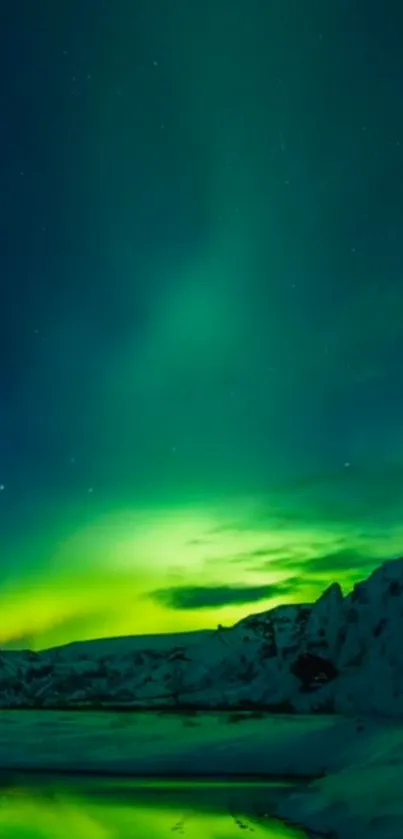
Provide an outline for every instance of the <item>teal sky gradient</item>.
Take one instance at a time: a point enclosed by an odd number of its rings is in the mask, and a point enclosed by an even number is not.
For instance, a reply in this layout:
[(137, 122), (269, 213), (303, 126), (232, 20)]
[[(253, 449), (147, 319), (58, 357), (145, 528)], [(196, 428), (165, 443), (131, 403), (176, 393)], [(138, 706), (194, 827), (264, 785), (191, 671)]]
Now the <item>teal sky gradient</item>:
[(347, 588), (380, 561), (401, 553), (403, 520), (403, 287), (401, 281), (403, 141), (400, 87), (403, 60), (397, 36), (400, 14), (393, 5), (380, 16), (374, 4), (349, 4), (207, 0), (203, 4), (117, 2), (74, 3), (42, 4), (40, 13), (10, 16), (5, 37), (3, 77), (8, 79), (4, 157), (7, 167), (3, 200), (3, 309), (0, 438), (0, 643), (37, 647), (97, 635), (195, 628), (229, 622), (279, 602), (312, 598), (336, 578)]

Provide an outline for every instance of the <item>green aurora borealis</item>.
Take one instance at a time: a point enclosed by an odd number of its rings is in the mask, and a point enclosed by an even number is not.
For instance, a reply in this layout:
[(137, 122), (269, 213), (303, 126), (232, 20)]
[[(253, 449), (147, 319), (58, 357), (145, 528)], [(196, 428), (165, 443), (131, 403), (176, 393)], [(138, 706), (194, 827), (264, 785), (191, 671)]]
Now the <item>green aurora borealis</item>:
[(3, 77), (8, 79), (5, 101), (1, 335), (0, 430), (0, 644), (38, 648), (88, 637), (191, 629), (225, 624), (278, 603), (312, 599), (336, 578), (347, 588), (382, 560), (399, 554), (403, 547), (403, 325), (402, 240), (403, 129), (400, 82), (403, 72), (396, 4), (379, 22), (375, 4), (242, 0), (107, 2), (58, 1), (11, 14), (2, 36), (18, 48), (3, 50)]

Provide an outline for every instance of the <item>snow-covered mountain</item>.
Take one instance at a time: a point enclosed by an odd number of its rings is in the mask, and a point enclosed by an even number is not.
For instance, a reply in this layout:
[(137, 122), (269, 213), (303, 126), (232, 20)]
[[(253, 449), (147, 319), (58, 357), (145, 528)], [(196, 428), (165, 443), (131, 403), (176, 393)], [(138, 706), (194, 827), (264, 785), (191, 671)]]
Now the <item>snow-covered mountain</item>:
[(27, 651), (4, 651), (0, 653), (0, 707), (179, 708), (248, 708), (265, 707), (274, 711), (364, 713), (403, 715), (403, 558), (386, 562), (365, 581), (357, 584), (349, 595), (344, 598), (338, 584), (331, 585), (314, 604), (286, 605), (246, 618), (229, 628), (167, 636), (147, 636), (77, 643), (38, 653)]

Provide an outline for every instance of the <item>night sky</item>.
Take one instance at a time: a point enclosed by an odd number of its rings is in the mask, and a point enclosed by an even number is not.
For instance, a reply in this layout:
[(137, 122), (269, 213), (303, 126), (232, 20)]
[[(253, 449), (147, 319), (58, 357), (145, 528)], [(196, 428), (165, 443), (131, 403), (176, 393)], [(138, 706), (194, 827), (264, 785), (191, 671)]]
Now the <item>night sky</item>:
[(0, 17), (0, 238), (0, 643), (38, 648), (86, 637), (192, 629), (225, 624), (282, 602), (309, 601), (336, 579), (347, 589), (382, 560), (403, 553), (403, 10), (401, 2), (365, 0), (56, 0), (4, 0)]

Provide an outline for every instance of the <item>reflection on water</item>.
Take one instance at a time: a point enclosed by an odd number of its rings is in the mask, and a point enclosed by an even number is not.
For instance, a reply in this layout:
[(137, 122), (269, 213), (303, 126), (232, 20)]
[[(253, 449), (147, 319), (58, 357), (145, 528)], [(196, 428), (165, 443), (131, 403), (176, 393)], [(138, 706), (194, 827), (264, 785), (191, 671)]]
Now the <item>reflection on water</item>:
[(0, 839), (147, 839), (160, 839), (174, 835), (197, 839), (233, 839), (240, 835), (240, 831), (254, 833), (254, 839), (301, 839), (305, 834), (269, 817), (275, 801), (287, 790), (283, 785), (264, 784), (204, 783), (143, 783), (121, 780), (44, 780), (33, 782), (14, 778), (12, 782), (3, 782), (0, 787)]

